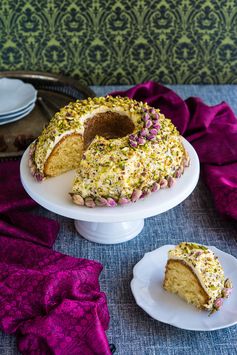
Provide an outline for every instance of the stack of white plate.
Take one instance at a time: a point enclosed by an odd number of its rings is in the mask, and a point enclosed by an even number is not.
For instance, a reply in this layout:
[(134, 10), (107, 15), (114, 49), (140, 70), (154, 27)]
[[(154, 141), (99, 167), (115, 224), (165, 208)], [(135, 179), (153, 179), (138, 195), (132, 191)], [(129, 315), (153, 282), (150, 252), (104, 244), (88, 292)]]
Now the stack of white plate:
[(1, 78), (0, 81), (0, 125), (10, 123), (21, 119), (29, 114), (33, 110), (37, 96), (37, 91), (31, 84), (25, 83), (21, 80), (15, 79)]

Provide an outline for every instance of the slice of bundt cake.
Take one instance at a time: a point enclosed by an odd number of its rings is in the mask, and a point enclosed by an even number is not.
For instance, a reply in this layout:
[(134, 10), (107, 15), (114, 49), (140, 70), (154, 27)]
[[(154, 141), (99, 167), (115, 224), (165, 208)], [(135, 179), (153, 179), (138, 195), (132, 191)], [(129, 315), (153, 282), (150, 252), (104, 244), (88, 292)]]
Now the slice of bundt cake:
[(165, 290), (177, 294), (187, 302), (191, 303), (200, 309), (208, 310), (212, 313), (220, 308), (223, 302), (223, 299), (228, 297), (232, 289), (232, 284), (230, 280), (225, 278), (223, 269), (218, 259), (211, 250), (204, 246), (195, 243), (183, 242), (168, 252), (168, 260), (166, 266), (164, 283), (163, 285)]

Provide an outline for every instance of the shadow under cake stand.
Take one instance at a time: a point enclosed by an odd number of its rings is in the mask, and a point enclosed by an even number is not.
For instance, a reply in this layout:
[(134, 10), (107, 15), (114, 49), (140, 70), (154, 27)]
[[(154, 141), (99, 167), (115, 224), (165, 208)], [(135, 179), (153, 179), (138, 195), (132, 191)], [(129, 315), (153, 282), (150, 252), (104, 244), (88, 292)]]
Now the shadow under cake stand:
[(69, 193), (75, 173), (71, 171), (56, 177), (50, 178), (42, 182), (37, 182), (32, 176), (28, 167), (29, 147), (25, 152), (21, 160), (20, 169), (21, 180), (24, 187), (27, 192), (38, 204), (51, 211), (60, 215), (71, 218), (75, 220), (75, 228), (84, 238), (93, 242), (105, 244), (114, 244), (124, 242), (133, 238), (139, 234), (143, 228), (145, 218), (160, 214), (176, 206), (188, 197), (194, 189), (198, 181), (199, 175), (199, 159), (193, 147), (183, 138), (184, 145), (189, 154), (191, 162), (190, 166), (186, 168), (184, 173), (171, 188), (163, 189), (153, 193), (150, 196), (136, 202), (123, 206), (117, 206), (113, 208), (105, 207), (100, 207), (90, 208), (73, 204)]

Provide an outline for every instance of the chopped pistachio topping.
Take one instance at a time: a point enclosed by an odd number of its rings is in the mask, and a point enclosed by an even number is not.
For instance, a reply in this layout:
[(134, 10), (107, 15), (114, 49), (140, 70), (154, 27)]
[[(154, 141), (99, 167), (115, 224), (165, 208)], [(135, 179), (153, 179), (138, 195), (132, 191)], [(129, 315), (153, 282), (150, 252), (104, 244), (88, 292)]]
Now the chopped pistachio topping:
[(106, 96), (108, 97), (103, 97), (89, 98), (85, 100), (78, 100), (75, 102), (71, 102), (54, 115), (47, 126), (43, 130), (38, 139), (35, 155), (35, 162), (38, 170), (42, 173), (44, 172), (44, 165), (51, 151), (63, 135), (74, 133), (78, 133), (83, 134), (84, 130), (84, 122), (98, 112), (114, 111), (116, 112), (120, 111), (124, 114), (127, 114), (134, 122), (138, 127), (138, 129), (142, 127), (141, 115), (142, 115), (144, 107), (148, 108), (147, 103), (140, 102), (127, 98)]
[(170, 120), (166, 118), (158, 109), (151, 108), (148, 104), (124, 97), (114, 97), (108, 96), (72, 102), (56, 113), (37, 140), (34, 156), (34, 164), (41, 177), (44, 173), (44, 166), (55, 145), (67, 134), (76, 133), (83, 135), (85, 123), (96, 114), (109, 111), (128, 116), (134, 124), (135, 130), (129, 135), (121, 138), (107, 139), (97, 135), (84, 153), (77, 172), (71, 193), (79, 196), (83, 199), (89, 198), (97, 202), (112, 199), (117, 203), (124, 204), (130, 201), (135, 201), (134, 191), (141, 191), (139, 199), (160, 188), (169, 187), (174, 183), (176, 177), (180, 177), (184, 168), (184, 162), (189, 158), (182, 144), (180, 134)]
[(175, 175), (176, 170), (181, 166), (184, 153), (184, 149), (179, 136), (175, 128), (169, 120), (162, 117), (160, 123), (162, 127), (153, 141), (148, 141), (144, 144), (139, 146), (139, 148), (133, 148), (129, 143), (129, 138), (125, 137), (116, 139), (108, 140), (102, 137), (96, 136), (86, 152), (80, 164), (73, 186), (72, 192), (80, 194), (83, 197), (90, 196), (94, 198), (101, 197), (107, 198), (112, 196), (116, 201), (122, 198), (131, 199), (133, 191), (137, 189), (142, 190), (152, 189), (154, 184), (164, 178)]

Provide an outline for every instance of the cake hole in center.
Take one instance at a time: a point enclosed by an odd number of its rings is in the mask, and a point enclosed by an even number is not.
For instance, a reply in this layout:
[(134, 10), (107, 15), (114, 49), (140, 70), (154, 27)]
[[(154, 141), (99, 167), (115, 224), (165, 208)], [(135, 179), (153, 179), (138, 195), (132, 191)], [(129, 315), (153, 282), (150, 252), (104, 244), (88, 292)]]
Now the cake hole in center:
[(102, 136), (107, 139), (120, 138), (132, 133), (135, 128), (134, 124), (129, 117), (125, 115), (121, 115), (115, 112), (108, 111), (103, 113), (99, 113), (94, 116), (86, 122), (84, 134), (84, 147), (87, 148), (96, 135)]

